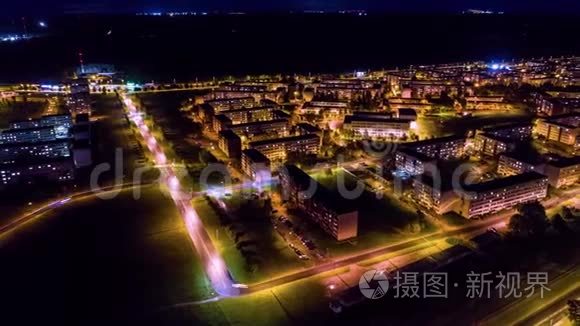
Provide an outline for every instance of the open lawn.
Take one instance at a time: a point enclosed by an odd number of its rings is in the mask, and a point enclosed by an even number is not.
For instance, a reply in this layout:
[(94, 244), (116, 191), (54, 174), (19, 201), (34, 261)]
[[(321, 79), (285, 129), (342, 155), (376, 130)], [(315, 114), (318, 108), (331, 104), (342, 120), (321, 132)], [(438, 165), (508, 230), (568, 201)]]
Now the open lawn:
[(2, 265), (0, 276), (3, 281), (2, 296), (3, 317), (5, 321), (18, 317), (18, 323), (27, 324), (40, 322), (50, 324), (107, 324), (146, 319), (148, 314), (168, 305), (211, 297), (209, 285), (180, 217), (170, 199), (165, 197), (155, 188), (143, 189), (142, 198), (135, 200), (131, 191), (124, 192), (112, 200), (86, 200), (72, 203), (53, 214), (47, 215), (0, 239), (0, 258)]
[[(228, 208), (232, 211), (230, 215), (233, 220), (226, 222), (222, 222), (226, 219), (218, 209), (211, 206), (208, 199), (199, 196), (193, 200), (193, 205), (200, 216), (212, 240), (224, 259), (234, 279), (240, 283), (255, 283), (305, 266), (273, 228), (268, 216), (261, 214), (260, 208), (244, 207), (245, 215), (236, 214), (236, 208)], [(239, 204), (243, 203), (235, 196), (232, 200)], [(246, 252), (244, 256), (241, 251)]]
[(18, 97), (18, 101), (14, 102), (12, 99), (0, 100), (0, 129), (8, 128), (9, 122), (17, 120), (25, 120), (31, 118), (40, 118), (48, 105), (47, 98), (37, 98), (31, 99), (26, 102), (23, 102), (21, 97)]
[(329, 323), (337, 320), (340, 316), (334, 315), (328, 307), (329, 293), (324, 283), (325, 279), (336, 274), (326, 273), (325, 274), (298, 281), (269, 290), (242, 297), (223, 299), (217, 302), (200, 305), (182, 307), (163, 312), (157, 315), (156, 323), (183, 325), (200, 324), (223, 325), (285, 325), (296, 324)]
[(528, 122), (532, 120), (532, 115), (525, 110), (519, 109), (513, 109), (509, 111), (473, 111), (471, 117), (463, 117), (446, 115), (444, 116), (429, 116), (419, 117), (417, 121), (418, 128), (417, 132), (421, 139), (433, 137), (440, 137), (453, 134), (462, 134), (468, 131), (496, 124), (505, 123)]
[[(304, 214), (300, 214), (305, 224), (309, 225), (306, 230), (308, 234), (314, 238), (317, 245), (331, 256), (340, 256), (354, 253), (358, 251), (386, 245), (386, 244), (403, 240), (411, 233), (419, 232), (419, 223), (417, 213), (403, 206), (391, 196), (384, 196), (378, 199), (376, 194), (365, 189), (360, 196), (354, 199), (341, 199), (349, 202), (352, 207), (359, 209), (358, 237), (353, 240), (339, 243), (321, 230), (318, 226), (308, 222), (308, 218)], [(312, 176), (328, 189), (337, 190), (338, 180), (343, 180), (347, 189), (353, 189), (357, 183), (357, 179), (349, 173), (342, 170), (336, 170), (332, 174), (320, 173)], [(423, 222), (422, 231), (427, 231), (431, 226)]]

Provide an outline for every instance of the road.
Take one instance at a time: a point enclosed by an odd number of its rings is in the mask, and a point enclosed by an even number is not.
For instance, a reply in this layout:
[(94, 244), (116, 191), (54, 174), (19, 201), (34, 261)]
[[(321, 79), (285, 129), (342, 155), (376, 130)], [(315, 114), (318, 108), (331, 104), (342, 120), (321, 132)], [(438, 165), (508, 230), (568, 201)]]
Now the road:
[[(473, 236), (485, 232), (490, 228), (495, 227), (504, 227), (508, 220), (515, 212), (515, 210), (506, 210), (480, 221), (474, 221), (466, 225), (439, 231), (423, 236), (363, 252), (350, 256), (334, 260), (330, 262), (260, 283), (256, 284), (250, 284), (247, 289), (242, 289), (242, 294), (247, 294), (269, 289), (273, 287), (285, 284), (337, 269), (357, 264), (363, 261), (379, 257), (389, 253), (411, 248), (419, 245), (427, 241), (434, 241), (441, 240), (446, 238), (469, 234)], [(567, 192), (564, 198), (573, 198), (580, 193), (580, 189), (574, 189)], [(558, 201), (548, 200), (549, 205), (545, 204), (547, 209), (566, 200), (562, 198)]]
[(161, 173), (161, 180), (171, 192), (171, 196), (183, 219), (190, 238), (200, 257), (207, 275), (215, 291), (222, 296), (235, 296), (239, 294), (238, 288), (233, 287), (234, 283), (222, 258), (211, 241), (197, 213), (191, 204), (191, 195), (185, 192), (172, 166), (167, 163), (167, 157), (164, 152), (162, 147), (146, 125), (142, 118), (142, 114), (126, 94), (121, 94), (129, 119), (138, 127), (139, 132), (153, 156), (155, 162)]
[(96, 190), (84, 191), (72, 194), (69, 196), (61, 198), (39, 207), (30, 212), (16, 218), (4, 225), (0, 226), (0, 236), (2, 236), (17, 229), (27, 223), (47, 213), (54, 211), (54, 210), (79, 200), (93, 198), (97, 198), (100, 196), (112, 194), (124, 190), (132, 189), (134, 188), (147, 186), (150, 184), (136, 184), (129, 183), (125, 184), (110, 186)]
[(486, 325), (508, 324), (513, 325), (552, 325), (554, 321), (561, 319), (566, 314), (567, 300), (577, 298), (580, 294), (580, 284), (578, 280), (580, 276), (580, 265), (575, 265), (554, 279), (548, 284), (550, 291), (546, 292), (543, 298), (537, 293), (529, 298), (523, 297), (494, 312), (486, 318), (480, 321), (481, 324)]

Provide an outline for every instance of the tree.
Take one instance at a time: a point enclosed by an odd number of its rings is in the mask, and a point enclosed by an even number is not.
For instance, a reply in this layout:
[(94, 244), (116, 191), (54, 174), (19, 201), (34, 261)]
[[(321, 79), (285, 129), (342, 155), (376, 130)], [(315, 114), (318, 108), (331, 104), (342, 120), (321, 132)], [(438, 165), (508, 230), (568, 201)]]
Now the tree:
[(571, 220), (575, 218), (575, 216), (570, 207), (565, 206), (565, 207), (562, 208), (562, 217), (567, 220)]
[(510, 231), (513, 235), (524, 237), (535, 237), (543, 235), (549, 225), (549, 222), (544, 207), (539, 202), (535, 201), (535, 202), (528, 203), (521, 205), (518, 209), (518, 213), (512, 216), (510, 219), (508, 227)]
[(566, 222), (559, 213), (552, 219), (552, 225), (556, 231), (557, 231), (561, 234), (566, 234), (570, 232), (570, 230)]

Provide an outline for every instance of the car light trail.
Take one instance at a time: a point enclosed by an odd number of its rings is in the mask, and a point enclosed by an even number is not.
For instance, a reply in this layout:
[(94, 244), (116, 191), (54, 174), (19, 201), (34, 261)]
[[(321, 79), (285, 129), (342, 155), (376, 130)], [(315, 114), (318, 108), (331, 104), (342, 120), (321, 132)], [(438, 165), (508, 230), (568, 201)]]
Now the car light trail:
[(233, 282), (229, 273), (226, 265), (209, 238), (197, 213), (191, 205), (189, 198), (183, 190), (179, 180), (173, 169), (172, 165), (167, 165), (167, 158), (158, 142), (145, 124), (139, 111), (133, 103), (131, 99), (124, 94), (122, 94), (124, 104), (127, 111), (127, 115), (132, 122), (136, 124), (140, 133), (154, 157), (155, 162), (162, 174), (161, 179), (170, 191), (172, 199), (183, 219), (190, 238), (194, 245), (204, 264), (206, 273), (215, 291), (221, 295), (226, 296), (232, 296), (239, 295), (239, 289), (233, 286)]

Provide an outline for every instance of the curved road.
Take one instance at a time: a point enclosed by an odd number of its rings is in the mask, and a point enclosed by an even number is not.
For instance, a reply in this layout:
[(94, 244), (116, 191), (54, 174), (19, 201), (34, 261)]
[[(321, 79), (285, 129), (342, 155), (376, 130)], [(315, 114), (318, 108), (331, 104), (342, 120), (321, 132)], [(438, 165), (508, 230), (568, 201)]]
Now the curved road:
[(75, 193), (69, 196), (58, 199), (50, 203), (37, 208), (31, 212), (23, 214), (4, 225), (0, 226), (0, 236), (4, 235), (16, 229), (30, 221), (35, 219), (46, 213), (51, 212), (65, 205), (79, 200), (102, 196), (103, 195), (108, 195), (113, 193), (138, 187), (144, 187), (152, 184), (138, 184), (128, 183), (119, 185), (104, 187), (97, 190), (92, 190)]

